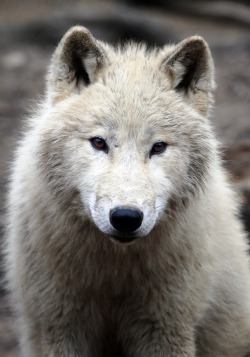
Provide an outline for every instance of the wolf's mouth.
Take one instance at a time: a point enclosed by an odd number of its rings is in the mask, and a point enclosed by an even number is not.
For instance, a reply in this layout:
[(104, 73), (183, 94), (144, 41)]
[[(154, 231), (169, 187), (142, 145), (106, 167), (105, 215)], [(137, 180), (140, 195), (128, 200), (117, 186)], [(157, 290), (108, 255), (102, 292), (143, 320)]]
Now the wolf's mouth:
[(129, 235), (131, 236), (127, 235), (126, 236), (120, 235), (111, 235), (112, 239), (114, 239), (114, 240), (119, 242), (120, 243), (125, 244), (130, 243), (134, 241), (138, 238), (139, 238), (138, 236), (134, 235)]

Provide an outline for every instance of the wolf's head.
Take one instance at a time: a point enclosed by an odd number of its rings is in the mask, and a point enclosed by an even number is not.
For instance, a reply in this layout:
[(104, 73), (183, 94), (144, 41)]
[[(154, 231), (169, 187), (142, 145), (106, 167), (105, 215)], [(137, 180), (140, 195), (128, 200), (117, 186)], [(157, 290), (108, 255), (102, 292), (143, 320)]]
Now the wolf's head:
[(194, 195), (202, 188), (207, 177), (207, 169), (213, 154), (214, 143), (207, 118), (212, 97), (211, 93), (214, 87), (212, 58), (206, 42), (199, 36), (191, 37), (178, 44), (150, 51), (144, 45), (128, 44), (122, 47), (114, 48), (95, 39), (87, 29), (78, 26), (70, 29), (60, 42), (53, 56), (48, 77), (48, 96), (49, 108), (42, 123), (44, 164), (48, 167), (43, 172), (49, 172), (46, 178), (53, 194), (84, 219), (91, 220), (99, 230), (121, 242), (131, 241), (138, 237), (147, 235), (160, 222), (171, 220), (171, 215), (178, 205), (186, 205), (190, 197)]

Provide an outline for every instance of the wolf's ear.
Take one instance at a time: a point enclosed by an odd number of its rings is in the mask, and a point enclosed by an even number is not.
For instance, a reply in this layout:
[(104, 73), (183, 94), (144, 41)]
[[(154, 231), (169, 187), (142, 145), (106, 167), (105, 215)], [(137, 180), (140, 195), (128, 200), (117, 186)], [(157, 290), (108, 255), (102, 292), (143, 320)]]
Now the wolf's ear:
[(48, 93), (52, 103), (55, 103), (66, 98), (72, 93), (80, 92), (83, 88), (94, 82), (97, 77), (99, 71), (103, 66), (105, 62), (105, 54), (101, 45), (100, 45), (86, 28), (79, 26), (74, 26), (62, 38), (53, 55), (48, 75)]
[(188, 38), (177, 45), (170, 54), (168, 53), (163, 63), (163, 70), (167, 74), (171, 84), (171, 88), (183, 95), (184, 98), (199, 112), (204, 115), (208, 113), (212, 100), (212, 92), (215, 87), (214, 78), (214, 67), (211, 53), (207, 44), (202, 37), (197, 36), (193, 36)]

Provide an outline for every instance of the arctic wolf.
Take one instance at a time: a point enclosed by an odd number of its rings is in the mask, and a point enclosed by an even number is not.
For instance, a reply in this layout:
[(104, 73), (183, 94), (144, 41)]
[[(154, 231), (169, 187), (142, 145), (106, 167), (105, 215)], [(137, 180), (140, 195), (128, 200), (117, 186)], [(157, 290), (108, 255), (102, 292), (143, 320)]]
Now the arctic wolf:
[(208, 117), (214, 86), (214, 71), (212, 58), (207, 44), (200, 36), (191, 37), (175, 45), (149, 50), (144, 45), (131, 43), (116, 48), (95, 39), (87, 29), (79, 26), (70, 29), (62, 39), (54, 53), (48, 75), (45, 103), (29, 122), (27, 131), (18, 148), (14, 164), (8, 204), (9, 210), (6, 249), (6, 265), (9, 287), (19, 320), (22, 357), (243, 357), (250, 345), (250, 277), (246, 238), (237, 216), (237, 204), (221, 165), (216, 141)]

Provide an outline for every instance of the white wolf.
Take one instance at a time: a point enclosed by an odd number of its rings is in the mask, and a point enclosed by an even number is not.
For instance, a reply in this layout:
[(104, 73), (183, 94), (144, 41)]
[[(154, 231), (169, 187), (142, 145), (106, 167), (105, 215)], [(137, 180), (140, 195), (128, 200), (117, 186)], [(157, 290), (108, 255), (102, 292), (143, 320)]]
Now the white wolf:
[(243, 357), (250, 345), (250, 279), (246, 237), (237, 216), (237, 203), (222, 169), (216, 142), (207, 116), (211, 105), (214, 82), (213, 62), (206, 42), (199, 36), (191, 37), (176, 45), (150, 50), (145, 46), (132, 43), (116, 48), (96, 40), (85, 28), (78, 26), (70, 29), (62, 39), (53, 56), (48, 76), (48, 90), (44, 105), (32, 119), (17, 152), (10, 188), (6, 256), (7, 278), (19, 319), (21, 348), (23, 357), (204, 357)]

